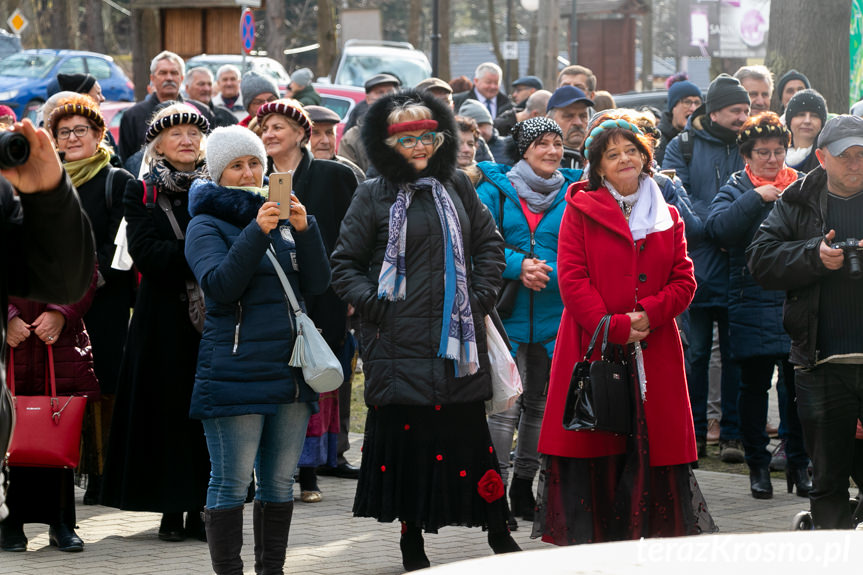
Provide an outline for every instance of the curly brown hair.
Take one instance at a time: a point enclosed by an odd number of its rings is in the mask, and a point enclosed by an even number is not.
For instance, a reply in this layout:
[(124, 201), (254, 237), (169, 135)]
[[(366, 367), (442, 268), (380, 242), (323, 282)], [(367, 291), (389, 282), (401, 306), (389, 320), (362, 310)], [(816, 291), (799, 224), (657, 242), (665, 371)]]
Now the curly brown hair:
[(746, 158), (751, 158), (752, 152), (757, 141), (767, 139), (778, 139), (787, 150), (791, 142), (791, 133), (782, 123), (778, 115), (771, 111), (765, 111), (747, 119), (738, 133), (737, 141), (740, 154)]
[[(603, 155), (612, 141), (621, 138), (633, 143), (641, 154), (643, 160), (642, 173), (652, 176), (653, 147), (648, 138), (640, 130), (636, 132), (626, 127), (615, 126), (611, 127), (602, 126), (603, 122), (610, 120), (626, 122), (638, 130), (636, 120), (631, 111), (619, 109), (614, 109), (597, 114), (591, 122), (588, 128), (588, 146), (585, 150), (585, 156), (591, 166), (588, 179), (588, 190), (596, 190), (603, 186), (602, 178), (598, 173), (597, 169), (601, 163)], [(597, 128), (601, 128), (595, 135), (594, 132)]]

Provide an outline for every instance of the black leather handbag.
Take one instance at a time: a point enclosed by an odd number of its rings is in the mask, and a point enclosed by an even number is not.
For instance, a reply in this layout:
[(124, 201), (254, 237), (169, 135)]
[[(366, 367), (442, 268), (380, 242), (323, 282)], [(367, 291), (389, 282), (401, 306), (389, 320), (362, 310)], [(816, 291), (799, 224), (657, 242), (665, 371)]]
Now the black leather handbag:
[[(571, 431), (602, 431), (622, 435), (630, 435), (633, 430), (633, 395), (630, 365), (624, 356), (623, 346), (608, 345), (608, 337), (611, 315), (606, 315), (600, 321), (592, 337), (583, 360), (575, 364), (566, 398), (563, 419), (564, 428)], [(590, 360), (600, 333), (602, 331), (601, 359), (594, 361)]]

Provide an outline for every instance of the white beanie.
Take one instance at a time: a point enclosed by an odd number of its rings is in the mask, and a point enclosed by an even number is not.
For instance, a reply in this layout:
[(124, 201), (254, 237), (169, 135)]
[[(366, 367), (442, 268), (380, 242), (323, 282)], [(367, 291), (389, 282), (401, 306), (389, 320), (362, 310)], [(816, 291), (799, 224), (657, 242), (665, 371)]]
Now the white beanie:
[(259, 159), (262, 165), (266, 170), (267, 158), (264, 146), (260, 138), (249, 129), (238, 125), (215, 128), (207, 138), (206, 149), (206, 159), (208, 172), (213, 182), (218, 184), (223, 171), (232, 160), (246, 156), (253, 156)]

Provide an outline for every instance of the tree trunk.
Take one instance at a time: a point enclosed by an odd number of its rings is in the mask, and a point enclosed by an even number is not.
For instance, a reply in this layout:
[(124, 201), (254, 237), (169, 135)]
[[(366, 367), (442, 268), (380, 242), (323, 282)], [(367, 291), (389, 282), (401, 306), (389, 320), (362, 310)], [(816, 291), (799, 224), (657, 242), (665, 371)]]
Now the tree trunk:
[(497, 33), (495, 22), (495, 13), (494, 0), (487, 0), (488, 17), (490, 36), (493, 51), (497, 62), (502, 66), (504, 65), (504, 61)]
[(317, 30), (318, 42), (317, 75), (322, 75), (329, 74), (336, 57), (337, 49), (335, 30), (336, 30), (335, 24), (334, 7), (330, 0), (318, 0), (317, 15)]
[(273, 0), (266, 2), (265, 47), (266, 45), (267, 56), (275, 60), (284, 66), (287, 61), (284, 52), (286, 45), (286, 39), (288, 32), (285, 26), (285, 4), (284, 0)]
[(422, 0), (410, 0), (409, 13), (408, 42), (412, 44), (415, 47), (419, 47), (421, 39), (420, 35), (422, 14)]
[(102, 0), (87, 0), (86, 21), (86, 30), (87, 36), (86, 41), (86, 45), (89, 50), (100, 53), (106, 53), (105, 32), (105, 28), (103, 24), (103, 4)]
[[(70, 24), (68, 7), (65, 2), (56, 2), (53, 8), (50, 12), (50, 44), (52, 48), (63, 49), (73, 49), (70, 31), (73, 27), (69, 25)], [(76, 30), (77, 26), (73, 26)]]
[(538, 29), (543, 31), (538, 38), (536, 54), (536, 73), (541, 79), (546, 89), (553, 92), (557, 85), (557, 57), (559, 52), (560, 18), (560, 0), (540, 0), (538, 13)]
[(447, 82), (451, 78), (450, 53), (451, 25), (451, 0), (439, 0), (439, 29), (440, 37), (438, 47), (438, 77)]
[(131, 13), (131, 21), (133, 65), (133, 82), (135, 86), (135, 97), (138, 102), (147, 97), (147, 87), (149, 83), (150, 69), (150, 59), (160, 51), (160, 41), (161, 35), (159, 13), (154, 9), (140, 9), (132, 8)]
[(538, 45), (538, 16), (536, 10), (530, 14), (529, 50), (527, 74), (530, 75), (537, 75), (536, 57)]
[(653, 29), (653, 21), (654, 9), (653, 2), (650, 0), (645, 4), (645, 11), (642, 21), (642, 36), (641, 40), (642, 58), (642, 71), (641, 78), (643, 91), (653, 89), (652, 79), (653, 73), (653, 57), (654, 53), (653, 42), (654, 38)]
[(771, 4), (767, 52), (765, 64), (779, 77), (793, 67), (808, 77), (812, 86), (825, 96), (830, 112), (845, 113), (849, 110), (849, 35), (852, 0), (821, 0), (815, 3), (808, 0), (774, 0)]

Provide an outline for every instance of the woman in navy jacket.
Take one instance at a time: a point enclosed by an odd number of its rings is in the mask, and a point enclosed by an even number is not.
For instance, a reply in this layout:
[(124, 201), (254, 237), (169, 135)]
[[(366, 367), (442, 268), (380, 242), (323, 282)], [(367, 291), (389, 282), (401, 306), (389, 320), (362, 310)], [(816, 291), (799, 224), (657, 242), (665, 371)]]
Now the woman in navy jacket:
[(204, 293), (207, 310), (189, 416), (203, 421), (212, 468), (204, 517), (213, 568), (217, 574), (242, 572), (241, 550), (244, 501), (253, 465), (258, 482), (253, 514), (256, 572), (282, 572), (293, 508), (293, 477), (302, 448), (309, 416), (317, 409), (317, 395), (304, 381), (300, 369), (288, 365), (294, 344), (295, 321), (275, 270), (265, 252), (273, 251), (296, 293), (321, 294), (328, 288), (330, 276), (327, 254), (314, 218), (306, 215), (305, 207), (293, 196), (290, 207), (267, 201), (262, 185), (266, 155), (261, 141), (246, 128), (230, 127), (215, 130), (208, 141), (207, 162), (212, 181), (198, 180), (191, 187), (189, 210), (193, 218), (187, 230), (186, 257)]

